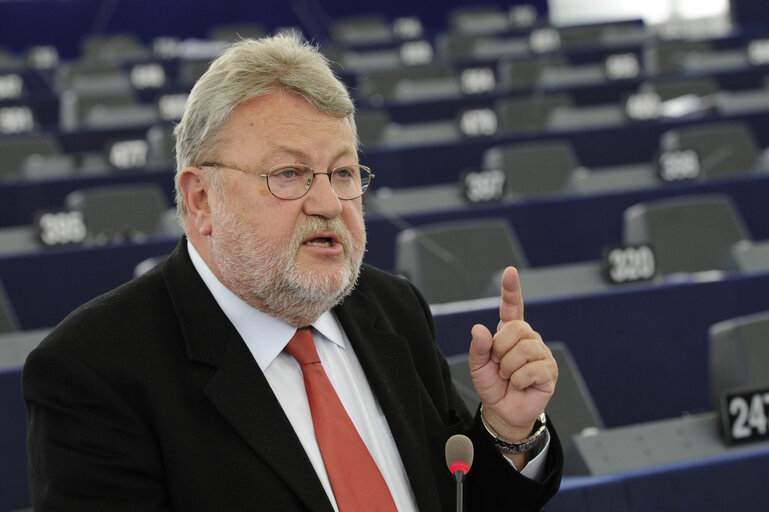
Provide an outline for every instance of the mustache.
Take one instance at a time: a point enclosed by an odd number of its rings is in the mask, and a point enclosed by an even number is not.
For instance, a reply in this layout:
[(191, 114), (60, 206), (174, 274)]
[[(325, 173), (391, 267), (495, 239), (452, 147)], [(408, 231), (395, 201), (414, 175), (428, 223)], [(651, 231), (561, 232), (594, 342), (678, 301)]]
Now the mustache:
[(344, 248), (346, 255), (349, 251), (352, 244), (352, 236), (350, 232), (339, 217), (330, 219), (322, 217), (310, 217), (296, 230), (292, 241), (294, 246), (297, 251), (303, 240), (318, 232), (331, 232), (337, 237)]

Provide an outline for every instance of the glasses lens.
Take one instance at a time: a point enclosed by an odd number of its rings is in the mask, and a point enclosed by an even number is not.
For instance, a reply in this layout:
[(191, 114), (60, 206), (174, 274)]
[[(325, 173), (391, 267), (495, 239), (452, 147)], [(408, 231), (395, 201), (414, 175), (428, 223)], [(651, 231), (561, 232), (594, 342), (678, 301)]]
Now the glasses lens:
[(368, 186), (370, 179), (370, 173), (362, 167), (353, 165), (340, 167), (333, 170), (331, 179), (333, 188), (337, 196), (341, 199), (354, 199), (361, 196)]
[(268, 174), (267, 181), (268, 187), (275, 196), (282, 199), (295, 199), (300, 197), (305, 194), (313, 179), (313, 174), (311, 168), (301, 165), (295, 164), (276, 167)]

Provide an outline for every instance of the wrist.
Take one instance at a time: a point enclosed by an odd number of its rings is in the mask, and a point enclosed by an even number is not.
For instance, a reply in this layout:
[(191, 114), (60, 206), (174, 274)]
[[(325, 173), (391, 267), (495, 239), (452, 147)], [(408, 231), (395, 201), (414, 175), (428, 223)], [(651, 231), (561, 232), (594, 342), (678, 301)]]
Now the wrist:
[(514, 455), (525, 453), (539, 445), (544, 436), (546, 429), (546, 416), (543, 411), (534, 423), (533, 427), (528, 430), (528, 435), (524, 434), (518, 439), (510, 439), (499, 434), (488, 422), (484, 414), (483, 405), (481, 405), (480, 412), (480, 418), (483, 425), (490, 437), (492, 442), (502, 453)]

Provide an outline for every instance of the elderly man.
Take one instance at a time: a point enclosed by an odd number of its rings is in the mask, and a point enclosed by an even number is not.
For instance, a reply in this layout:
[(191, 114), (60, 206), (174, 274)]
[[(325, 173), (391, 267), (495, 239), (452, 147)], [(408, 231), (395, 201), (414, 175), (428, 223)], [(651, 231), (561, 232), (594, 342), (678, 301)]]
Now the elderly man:
[(359, 162), (353, 107), (347, 91), (315, 48), (289, 36), (237, 42), (215, 61), (192, 90), (183, 119), (177, 128), (177, 206), (185, 234), (176, 250), (153, 271), (75, 310), (29, 357), (22, 378), (29, 415), (29, 453), (32, 500), (37, 511), (167, 511), (258, 510), (331, 512), (455, 510), (454, 480), (445, 465), (443, 447), (451, 434), (466, 433), (475, 446), (475, 461), (464, 486), (471, 510), (539, 510), (558, 488), (563, 456), (554, 432), (542, 413), (556, 385), (557, 367), (542, 339), (523, 319), (523, 302), (515, 268), (504, 274), (499, 320), (495, 335), (479, 324), (468, 335), (470, 369), (482, 406), (473, 419), (452, 386), (447, 364), (436, 345), (430, 311), (417, 290), (405, 280), (362, 264), (366, 238), (361, 199), (374, 174)]

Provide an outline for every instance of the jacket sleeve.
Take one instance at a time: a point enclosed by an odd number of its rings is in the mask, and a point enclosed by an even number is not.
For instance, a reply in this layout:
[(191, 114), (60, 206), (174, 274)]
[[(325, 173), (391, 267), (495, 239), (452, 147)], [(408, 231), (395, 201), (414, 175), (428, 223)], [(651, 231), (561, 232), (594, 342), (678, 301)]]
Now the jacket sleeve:
[(96, 371), (63, 349), (48, 344), (30, 353), (24, 368), (22, 386), (28, 412), (28, 454), (30, 489), (33, 506), (37, 512), (68, 511), (127, 511), (166, 512), (169, 507), (163, 485), (163, 472), (156, 441), (139, 417)]

